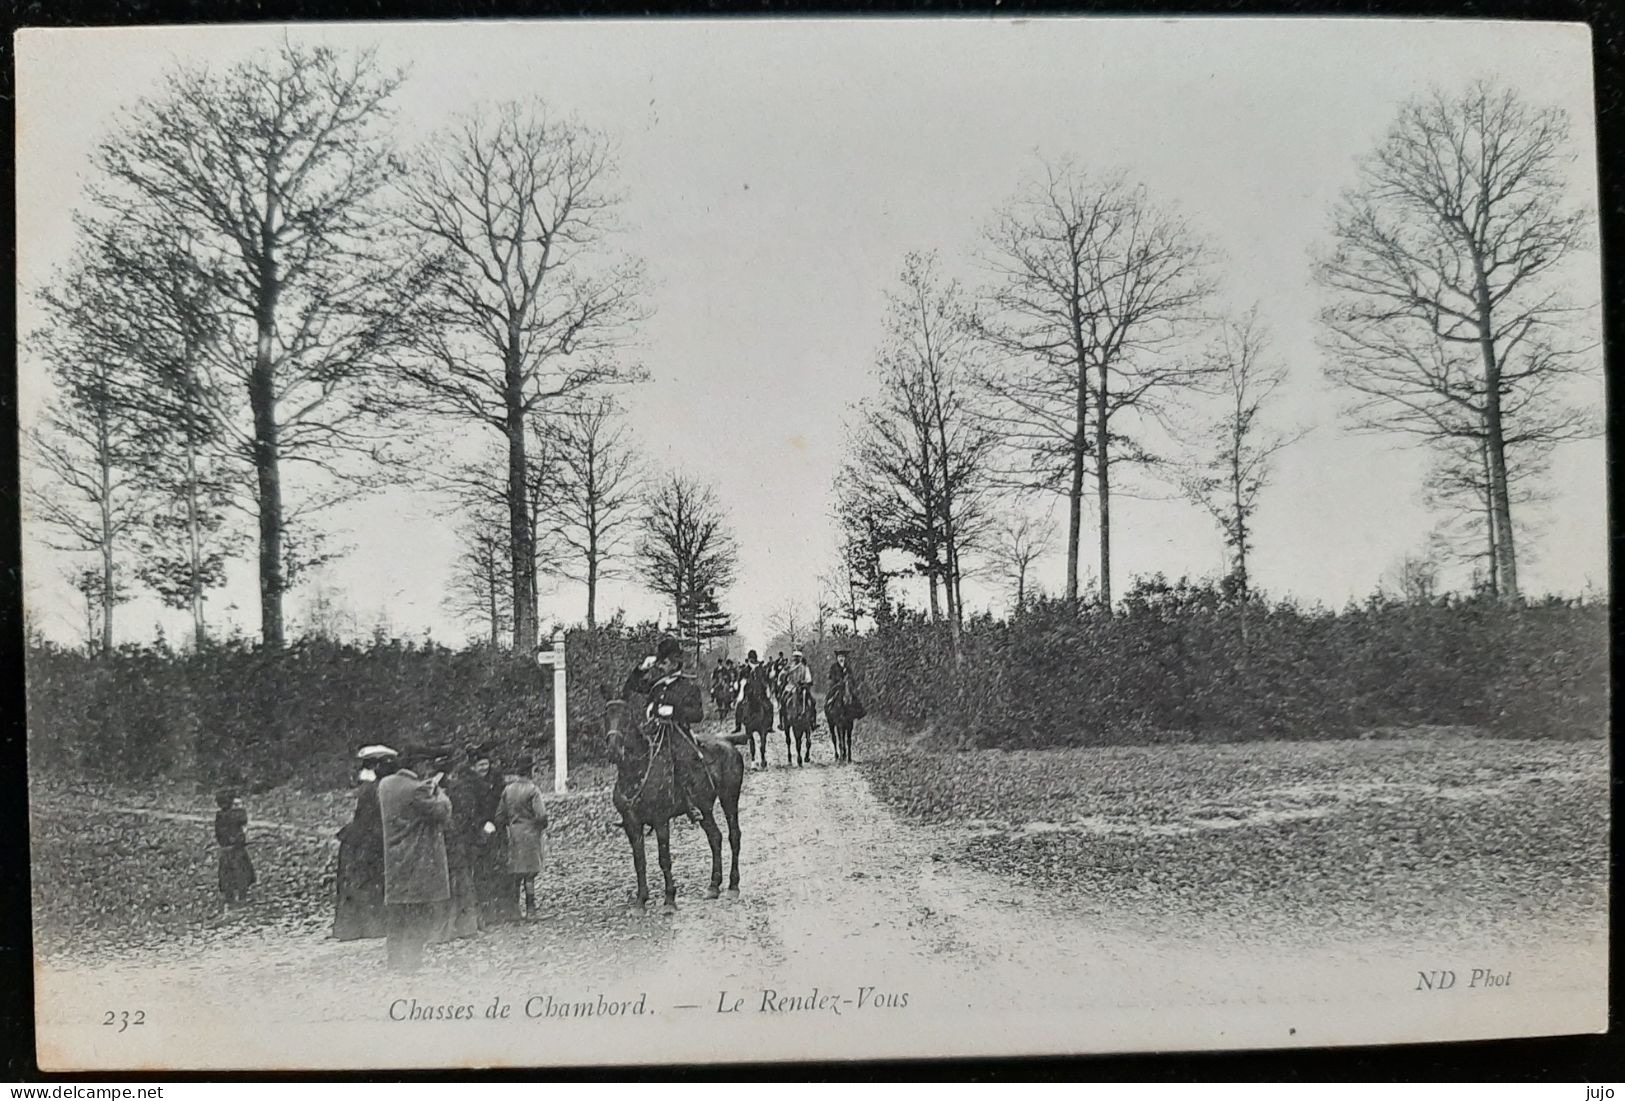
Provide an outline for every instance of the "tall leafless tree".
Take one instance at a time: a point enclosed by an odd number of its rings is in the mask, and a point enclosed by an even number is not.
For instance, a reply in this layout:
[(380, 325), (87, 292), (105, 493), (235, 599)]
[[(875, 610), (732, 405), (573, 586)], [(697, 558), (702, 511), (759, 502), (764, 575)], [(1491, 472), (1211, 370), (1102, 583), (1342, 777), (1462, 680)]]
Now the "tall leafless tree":
[(984, 336), (1004, 357), (984, 378), (994, 403), (991, 415), (1015, 460), (1005, 475), (1018, 488), (1061, 494), (1068, 501), (1067, 599), (1077, 600), (1083, 500), (1087, 476), (1093, 475), (1098, 513), (1101, 599), (1109, 612), (1112, 589), (1110, 557), (1112, 466), (1156, 461), (1136, 432), (1135, 419), (1160, 418), (1167, 402), (1199, 382), (1199, 365), (1173, 353), (1192, 333), (1211, 288), (1208, 247), (1183, 219), (1157, 206), (1146, 189), (1119, 176), (1094, 177), (1069, 166), (1047, 167), (1042, 178), (1024, 187), (994, 221), (987, 234), (986, 259), (994, 277), (978, 323)]
[(848, 434), (848, 461), (841, 477), (842, 511), (878, 523), (885, 545), (909, 553), (928, 580), (932, 618), (940, 617), (939, 587), (955, 655), (961, 654), (963, 558), (986, 536), (988, 527), (988, 459), (994, 447), (994, 436), (973, 408), (977, 395), (972, 383), (978, 351), (958, 284), (942, 277), (935, 255), (912, 253), (905, 260), (898, 289), (888, 295), (887, 335), (877, 360), (880, 394), (859, 406)]
[(343, 453), (370, 457), (378, 440), (367, 432), (375, 389), (366, 385), (399, 333), (399, 269), (381, 257), (375, 199), (393, 172), (384, 123), (401, 75), (382, 70), (370, 50), (351, 54), (290, 43), (221, 71), (199, 65), (170, 72), (162, 94), (140, 100), (96, 156), (103, 177), (92, 193), (97, 204), (117, 218), (187, 233), (211, 287), (225, 301), (221, 338), (246, 406), (246, 417), (233, 418), (241, 447), (252, 463), (258, 519), (262, 637), (269, 647), (284, 643), (283, 596), (300, 564), (289, 559), (285, 469), (290, 462), (327, 474), (344, 474), (334, 460)]
[(57, 325), (36, 335), (31, 346), (45, 361), (59, 396), (51, 412), (28, 438), (35, 478), (24, 487), (32, 517), (52, 530), (52, 549), (95, 556), (98, 568), (79, 571), (74, 584), (86, 598), (87, 616), (99, 619), (99, 652), (108, 653), (114, 645), (114, 608), (130, 596), (122, 565), (130, 538), (147, 515), (139, 468), (145, 445), (143, 423), (120, 397), (134, 380), (123, 361), (97, 339), (96, 331), (64, 323), (91, 305), (80, 294), (95, 294), (91, 281), (68, 279), (60, 295), (46, 300), (47, 310)]
[(528, 652), (537, 642), (536, 518), (523, 483), (531, 466), (526, 458), (538, 414), (551, 404), (638, 376), (609, 354), (625, 342), (639, 309), (640, 267), (631, 261), (613, 262), (605, 253), (617, 197), (611, 187), (613, 167), (606, 138), (533, 102), (512, 102), (466, 114), (420, 150), (403, 185), (402, 217), (415, 235), (424, 261), (413, 318), (410, 352), (397, 365), (406, 386), (402, 403), (453, 424), (477, 423), (499, 433), (507, 448), (500, 476), (507, 483), (515, 648)]
[(636, 552), (641, 577), (647, 589), (666, 598), (679, 625), (692, 607), (701, 601), (714, 600), (729, 588), (737, 575), (738, 549), (715, 489), (681, 472), (673, 472), (653, 488), (645, 499), (641, 533)]
[(1187, 465), (1182, 477), (1184, 492), (1212, 515), (1222, 530), (1231, 558), (1230, 581), (1244, 607), (1250, 591), (1249, 555), (1253, 548), (1253, 520), (1261, 493), (1268, 483), (1274, 458), (1303, 435), (1302, 431), (1283, 431), (1268, 425), (1269, 409), (1286, 377), (1286, 366), (1269, 358), (1269, 337), (1255, 307), (1236, 319), (1225, 322), (1204, 355), (1217, 382), (1216, 391), (1222, 404), (1217, 416), (1198, 434), (1207, 452)]
[(1331, 359), (1328, 375), (1355, 395), (1352, 413), (1361, 428), (1411, 433), (1431, 442), (1483, 440), (1495, 553), (1493, 586), (1505, 600), (1519, 597), (1508, 453), (1513, 438), (1558, 443), (1596, 432), (1595, 419), (1560, 397), (1567, 376), (1594, 369), (1589, 341), (1579, 338), (1587, 310), (1573, 304), (1561, 286), (1564, 263), (1589, 243), (1590, 218), (1568, 200), (1567, 170), (1574, 157), (1566, 115), (1560, 109), (1534, 106), (1510, 89), (1479, 81), (1453, 97), (1438, 90), (1405, 104), (1378, 147), (1358, 162), (1358, 181), (1335, 207), (1332, 248), (1317, 260), (1317, 279), (1332, 297), (1320, 318)]
[(92, 338), (106, 359), (123, 364), (129, 380), (111, 395), (139, 425), (139, 444), (130, 458), (150, 506), (133, 538), (139, 552), (136, 573), (168, 605), (189, 611), (195, 647), (208, 641), (204, 606), (208, 591), (223, 584), (226, 557), (237, 545), (231, 506), (240, 499), (240, 455), (232, 453), (226, 429), (228, 398), (217, 381), (221, 302), (194, 259), (186, 236), (141, 225), (82, 217), (77, 220), (81, 260), (71, 293), (59, 286), (46, 289), (41, 296), (55, 326)]
[(601, 582), (628, 575), (620, 559), (637, 524), (639, 464), (625, 423), (611, 398), (600, 396), (548, 420), (557, 455), (556, 478), (545, 488), (546, 537), (557, 545), (556, 570), (587, 587), (586, 622), (589, 628), (596, 626), (597, 598)]

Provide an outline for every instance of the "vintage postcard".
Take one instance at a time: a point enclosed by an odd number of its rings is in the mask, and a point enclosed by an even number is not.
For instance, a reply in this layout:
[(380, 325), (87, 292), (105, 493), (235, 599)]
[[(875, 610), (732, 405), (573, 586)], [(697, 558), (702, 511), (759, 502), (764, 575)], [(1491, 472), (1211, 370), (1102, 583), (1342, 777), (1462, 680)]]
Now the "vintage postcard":
[(44, 1070), (383, 1069), (780, 1061), (1299, 1047), (1590, 1033), (1607, 1027), (1610, 689), (1597, 164), (1589, 29), (1579, 24), (1361, 20), (919, 19), (192, 26), (26, 30), (17, 37), (18, 333), (37, 1056)]

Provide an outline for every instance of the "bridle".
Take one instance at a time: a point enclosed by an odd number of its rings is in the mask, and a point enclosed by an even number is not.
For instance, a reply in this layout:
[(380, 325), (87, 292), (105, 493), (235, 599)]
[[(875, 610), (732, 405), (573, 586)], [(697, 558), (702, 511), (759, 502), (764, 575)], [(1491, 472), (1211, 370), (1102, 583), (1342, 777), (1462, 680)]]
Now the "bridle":
[[(652, 715), (642, 726), (639, 733), (646, 743), (647, 762), (642, 776), (635, 790), (628, 795), (629, 802), (636, 802), (640, 799), (651, 777), (654, 762), (663, 745), (668, 742), (672, 728), (680, 729), (674, 720)], [(696, 743), (693, 747), (700, 762), (702, 771), (715, 794), (717, 786)], [(626, 703), (622, 698), (607, 701), (608, 706), (618, 706), (624, 715)], [(616, 734), (623, 733), (617, 725)]]

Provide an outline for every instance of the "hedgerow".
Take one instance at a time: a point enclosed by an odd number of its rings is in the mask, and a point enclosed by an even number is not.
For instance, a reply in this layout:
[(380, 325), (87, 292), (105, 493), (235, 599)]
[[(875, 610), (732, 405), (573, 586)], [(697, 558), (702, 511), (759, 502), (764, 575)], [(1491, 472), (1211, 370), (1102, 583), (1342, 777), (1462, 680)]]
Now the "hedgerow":
[(1154, 578), (1140, 581), (1109, 614), (1097, 605), (1040, 601), (1009, 619), (976, 618), (965, 623), (962, 664), (955, 666), (945, 627), (912, 615), (848, 642), (862, 676), (868, 709), (909, 729), (929, 728), (949, 744), (1011, 748), (1197, 740), (1339, 738), (1395, 727), (1468, 726), (1506, 737), (1587, 738), (1604, 736), (1608, 717), (1609, 613), (1605, 604), (1557, 600), (1512, 606), (1485, 599), (1442, 598), (1429, 603), (1405, 603), (1379, 596), (1338, 611), (1254, 599), (1244, 607), (1213, 586)]

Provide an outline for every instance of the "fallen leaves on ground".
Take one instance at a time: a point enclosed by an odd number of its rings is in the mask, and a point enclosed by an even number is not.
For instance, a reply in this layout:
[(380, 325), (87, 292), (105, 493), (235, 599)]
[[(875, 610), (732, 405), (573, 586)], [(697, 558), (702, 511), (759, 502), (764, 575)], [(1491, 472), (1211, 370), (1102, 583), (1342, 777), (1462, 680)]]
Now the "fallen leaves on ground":
[(1506, 741), (1455, 734), (1384, 740), (1010, 751), (936, 752), (894, 735), (872, 732), (863, 764), (875, 792), (906, 819), (942, 830), (956, 859), (1020, 882), (1077, 907), (1143, 914), (1148, 922), (1188, 923), (1193, 917), (1268, 936), (1295, 925), (1324, 927), (1328, 915), (1352, 931), (1447, 935), (1524, 928), (1533, 921), (1592, 930), (1606, 919), (1609, 760), (1606, 743)]

